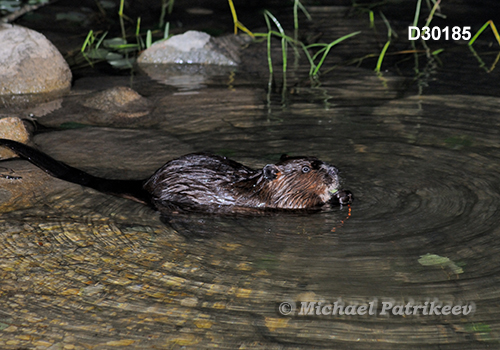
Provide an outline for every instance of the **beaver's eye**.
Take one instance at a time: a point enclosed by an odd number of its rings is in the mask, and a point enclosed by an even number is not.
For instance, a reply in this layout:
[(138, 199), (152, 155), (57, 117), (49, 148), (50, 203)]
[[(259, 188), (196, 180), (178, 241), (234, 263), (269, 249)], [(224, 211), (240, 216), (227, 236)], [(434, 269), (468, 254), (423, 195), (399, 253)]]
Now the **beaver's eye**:
[(303, 168), (302, 166), (302, 171), (303, 173), (307, 173), (311, 170), (310, 167), (306, 166), (304, 166)]

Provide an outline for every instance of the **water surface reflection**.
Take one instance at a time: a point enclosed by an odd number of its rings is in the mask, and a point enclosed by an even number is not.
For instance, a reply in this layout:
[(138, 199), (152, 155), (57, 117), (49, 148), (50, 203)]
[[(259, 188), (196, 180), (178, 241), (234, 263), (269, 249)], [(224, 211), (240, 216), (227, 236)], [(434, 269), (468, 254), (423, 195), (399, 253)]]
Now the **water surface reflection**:
[[(311, 214), (264, 215), (251, 217), (194, 215), (164, 219), (147, 207), (68, 184), (34, 194), (29, 204), (0, 216), (1, 311), (0, 326), (7, 338), (23, 345), (44, 341), (39, 347), (61, 343), (108, 348), (112, 346), (145, 347), (251, 348), (470, 349), (494, 348), (498, 343), (500, 294), (499, 287), (500, 184), (497, 110), (500, 98), (493, 96), (458, 95), (430, 87), (422, 97), (407, 93), (404, 78), (388, 77), (385, 85), (369, 71), (350, 68), (339, 72), (320, 87), (295, 89), (286, 108), (272, 100), (268, 103), (262, 82), (249, 84), (245, 77), (232, 81), (229, 89), (223, 77), (193, 94), (176, 94), (171, 87), (149, 86), (140, 79), (134, 88), (148, 97), (155, 106), (148, 118), (112, 128), (97, 126), (40, 133), (34, 138), (39, 147), (61, 160), (103, 176), (143, 178), (167, 160), (190, 151), (209, 151), (226, 155), (254, 168), (278, 159), (282, 153), (315, 156), (340, 168), (344, 188), (351, 189), (357, 198), (352, 206)], [(474, 302), (477, 310), (471, 315), (339, 316), (281, 314), (278, 306), (283, 302), (334, 302), (340, 298), (347, 303), (393, 300), (399, 302), (437, 300), (458, 305)], [(53, 126), (63, 124), (65, 111), (77, 111), (78, 96), (71, 96), (61, 109), (39, 120)], [(427, 254), (447, 259), (447, 263), (423, 264), (421, 258)], [(1, 166), (20, 172), (19, 163), (5, 162)], [(11, 180), (0, 178), (2, 189), (12, 185)]]

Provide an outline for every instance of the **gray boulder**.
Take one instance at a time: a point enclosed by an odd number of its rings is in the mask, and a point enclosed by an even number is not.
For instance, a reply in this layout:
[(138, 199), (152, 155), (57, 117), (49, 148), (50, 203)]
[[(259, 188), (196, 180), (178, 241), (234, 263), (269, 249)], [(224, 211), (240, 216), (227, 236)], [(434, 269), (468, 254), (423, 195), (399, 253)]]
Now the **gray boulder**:
[(7, 24), (0, 24), (0, 95), (35, 94), (59, 91), (63, 91), (70, 88), (72, 75), (68, 65), (60, 53), (50, 41), (43, 35), (35, 31), (20, 26)]
[(196, 31), (188, 31), (183, 34), (173, 36), (169, 39), (157, 42), (141, 54), (138, 59), (138, 65), (149, 64), (202, 64), (226, 66), (236, 66), (239, 62), (239, 49), (242, 43), (250, 41), (244, 37), (231, 36), (218, 38), (213, 38), (207, 33)]

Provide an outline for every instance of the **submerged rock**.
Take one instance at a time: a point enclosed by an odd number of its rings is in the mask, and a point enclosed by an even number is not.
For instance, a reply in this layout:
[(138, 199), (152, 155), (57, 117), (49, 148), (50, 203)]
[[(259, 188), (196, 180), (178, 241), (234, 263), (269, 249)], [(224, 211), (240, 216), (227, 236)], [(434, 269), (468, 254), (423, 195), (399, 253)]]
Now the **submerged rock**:
[(35, 31), (17, 25), (1, 24), (0, 29), (0, 95), (31, 94), (45, 93), (69, 89), (70, 87), (72, 76), (68, 65), (60, 53), (50, 41), (43, 35)]
[[(29, 133), (21, 119), (16, 117), (7, 117), (0, 119), (0, 138), (12, 139), (20, 142), (25, 143), (29, 140)], [(15, 157), (15, 153), (4, 147), (0, 147), (0, 159), (5, 159)]]
[(22, 208), (29, 208), (37, 201), (33, 198), (45, 198), (49, 195), (55, 193), (68, 186), (68, 184), (58, 180), (24, 160), (14, 160), (3, 163), (0, 169), (0, 213), (12, 211)]
[(131, 127), (135, 125), (148, 125), (148, 117), (153, 106), (151, 102), (131, 88), (123, 86), (119, 86), (100, 91), (84, 94), (73, 94), (65, 97), (63, 108), (40, 118), (40, 122), (46, 126), (52, 126), (68, 128), (80, 127), (84, 125), (121, 126)]
[(81, 104), (87, 107), (99, 110), (103, 112), (111, 113), (115, 118), (113, 119), (126, 118), (132, 118), (144, 116), (149, 113), (150, 105), (149, 101), (131, 88), (121, 86), (112, 88), (93, 94), (84, 100)]

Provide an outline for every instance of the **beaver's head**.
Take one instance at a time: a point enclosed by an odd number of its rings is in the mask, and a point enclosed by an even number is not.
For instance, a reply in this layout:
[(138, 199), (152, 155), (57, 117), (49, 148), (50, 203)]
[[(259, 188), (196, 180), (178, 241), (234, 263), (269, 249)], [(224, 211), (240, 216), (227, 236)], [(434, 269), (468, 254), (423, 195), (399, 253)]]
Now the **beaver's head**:
[(262, 175), (264, 179), (260, 192), (261, 198), (271, 207), (287, 209), (298, 209), (311, 208), (323, 205), (331, 199), (333, 194), (338, 191), (339, 186), (338, 169), (314, 157), (290, 157), (284, 154), (278, 163), (274, 164), (269, 164), (264, 167)]

